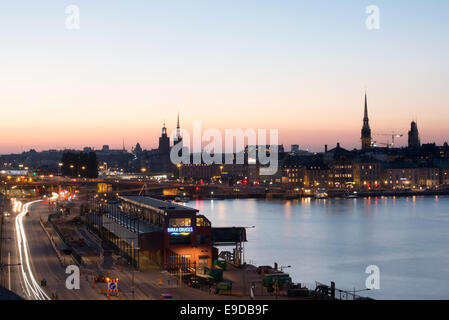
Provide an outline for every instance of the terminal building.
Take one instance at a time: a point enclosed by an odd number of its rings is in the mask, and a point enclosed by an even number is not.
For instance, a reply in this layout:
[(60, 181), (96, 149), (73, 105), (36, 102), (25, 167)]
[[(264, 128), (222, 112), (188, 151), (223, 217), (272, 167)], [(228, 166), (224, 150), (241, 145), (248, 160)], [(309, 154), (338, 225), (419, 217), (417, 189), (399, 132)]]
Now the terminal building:
[(89, 209), (86, 217), (89, 226), (107, 243), (141, 270), (156, 267), (176, 272), (180, 268), (188, 270), (194, 269), (198, 274), (205, 273), (212, 268), (213, 260), (218, 258), (218, 251), (217, 246), (231, 246), (235, 248), (232, 253), (232, 260), (237, 263), (242, 263), (242, 243), (246, 241), (246, 228), (213, 228), (210, 221), (196, 209), (173, 203), (145, 196), (130, 195), (117, 196), (112, 199), (106, 199), (97, 195), (89, 201)]

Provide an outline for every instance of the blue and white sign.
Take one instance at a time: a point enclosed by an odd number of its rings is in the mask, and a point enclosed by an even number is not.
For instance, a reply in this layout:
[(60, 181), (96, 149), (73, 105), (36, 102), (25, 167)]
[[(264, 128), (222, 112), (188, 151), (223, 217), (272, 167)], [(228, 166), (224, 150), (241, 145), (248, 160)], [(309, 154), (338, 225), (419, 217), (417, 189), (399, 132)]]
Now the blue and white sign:
[(109, 282), (108, 285), (108, 290), (116, 290), (117, 288), (117, 283), (115, 282)]
[(193, 227), (168, 227), (167, 230), (168, 233), (189, 233), (193, 232)]

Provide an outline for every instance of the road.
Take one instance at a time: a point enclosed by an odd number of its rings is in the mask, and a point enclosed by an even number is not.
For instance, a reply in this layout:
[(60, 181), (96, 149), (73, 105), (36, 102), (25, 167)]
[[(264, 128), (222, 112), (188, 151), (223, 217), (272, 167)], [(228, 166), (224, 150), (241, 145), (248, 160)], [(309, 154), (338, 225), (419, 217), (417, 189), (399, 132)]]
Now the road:
[[(90, 286), (85, 285), (78, 290), (70, 290), (66, 288), (65, 283), (67, 277), (66, 270), (59, 260), (46, 233), (40, 224), (40, 217), (45, 218), (48, 214), (48, 207), (44, 205), (39, 201), (35, 201), (24, 204), (20, 212), (12, 212), (10, 216), (5, 219), (3, 242), (2, 262), (8, 261), (8, 254), (10, 262), (14, 266), (3, 268), (5, 269), (2, 273), (2, 284), (7, 288), (26, 299), (31, 300), (48, 300), (52, 298), (52, 293), (57, 293), (59, 299), (106, 299), (106, 297), (99, 294), (95, 289)], [(43, 287), (40, 285), (43, 278), (47, 280), (47, 286)]]
[[(66, 268), (59, 259), (51, 243), (47, 234), (40, 223), (41, 217), (45, 222), (49, 213), (49, 207), (40, 201), (34, 201), (23, 205), (23, 209), (11, 214), (5, 222), (4, 231), (4, 236), (12, 239), (4, 240), (3, 259), (10, 253), (11, 264), (21, 263), (21, 266), (14, 266), (10, 268), (11, 284), (11, 290), (26, 299), (35, 300), (51, 299), (54, 292), (62, 300), (103, 300), (108, 298), (105, 293), (106, 283), (97, 283), (93, 286), (92, 277), (98, 269), (88, 269), (81, 266), (80, 289), (74, 290), (67, 289), (65, 284), (67, 279)], [(128, 268), (115, 267), (103, 271), (113, 278), (119, 278), (120, 297), (112, 296), (108, 299), (113, 300), (124, 299), (149, 300), (160, 299), (162, 293), (171, 293), (175, 299), (192, 299), (196, 300), (209, 299), (226, 299), (226, 297), (214, 295), (184, 285), (179, 289), (176, 279), (164, 271), (156, 270), (145, 272), (134, 272), (134, 294), (132, 294), (133, 272)], [(40, 286), (41, 281), (44, 277), (48, 284), (44, 287)], [(2, 272), (7, 276), (3, 280), (7, 280), (8, 272)], [(163, 280), (161, 285), (158, 281)]]
[(79, 290), (73, 290), (67, 289), (65, 284), (68, 276), (66, 273), (66, 267), (62, 265), (46, 233), (40, 223), (40, 219), (46, 220), (49, 212), (47, 205), (46, 206), (39, 202), (31, 204), (29, 214), (24, 221), (24, 228), (27, 235), (30, 240), (28, 244), (31, 258), (32, 270), (36, 279), (40, 280), (45, 278), (47, 282), (45, 290), (51, 298), (51, 293), (57, 293), (58, 299), (66, 300), (77, 299), (75, 300), (84, 299), (91, 300), (105, 299), (106, 297), (100, 294), (96, 289), (89, 285), (83, 284)]

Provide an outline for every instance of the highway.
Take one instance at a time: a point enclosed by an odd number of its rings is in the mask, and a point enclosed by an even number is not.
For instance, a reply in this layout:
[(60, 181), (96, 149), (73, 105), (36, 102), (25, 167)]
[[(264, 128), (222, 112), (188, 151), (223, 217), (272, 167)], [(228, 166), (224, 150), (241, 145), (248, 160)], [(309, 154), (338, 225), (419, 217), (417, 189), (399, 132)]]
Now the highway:
[[(12, 265), (5, 267), (2, 273), (2, 284), (7, 288), (28, 300), (48, 300), (52, 298), (52, 293), (57, 293), (58, 299), (91, 299), (95, 300), (107, 298), (86, 283), (82, 283), (80, 290), (70, 290), (66, 288), (65, 283), (67, 277), (66, 270), (59, 260), (40, 222), (41, 217), (45, 219), (48, 214), (48, 207), (37, 200), (22, 205), (20, 201), (12, 205), (14, 209), (10, 216), (5, 219), (2, 256), (2, 262)], [(40, 281), (45, 278), (48, 286), (42, 287)]]
[[(57, 298), (61, 300), (104, 300), (109, 298), (105, 295), (106, 283), (98, 283), (92, 286), (92, 275), (96, 274), (97, 269), (81, 267), (80, 289), (74, 290), (67, 289), (65, 285), (66, 280), (69, 275), (65, 273), (67, 267), (62, 265), (49, 239), (40, 222), (41, 217), (45, 222), (49, 213), (48, 205), (43, 204), (41, 200), (36, 200), (23, 205), (18, 201), (13, 206), (17, 212), (12, 212), (5, 223), (3, 235), (9, 239), (4, 240), (3, 261), (7, 261), (8, 252), (10, 257), (11, 267), (2, 273), (2, 283), (7, 289), (10, 277), (11, 291), (29, 300), (47, 300), (53, 298), (53, 294), (57, 292)], [(149, 300), (160, 299), (162, 293), (170, 293), (177, 299), (223, 299), (223, 297), (209, 295), (209, 293), (190, 288), (184, 285), (182, 289), (178, 288), (173, 277), (166, 273), (159, 270), (148, 272), (134, 272), (134, 294), (132, 294), (132, 284), (133, 272), (127, 268), (121, 270), (117, 266), (110, 269), (101, 271), (109, 273), (112, 278), (120, 278), (120, 286), (121, 297), (110, 296), (110, 300), (124, 299)], [(40, 285), (43, 278), (48, 284), (44, 288)], [(163, 284), (159, 285), (159, 279), (163, 279)]]
[(81, 283), (80, 290), (70, 290), (66, 288), (65, 284), (68, 274), (65, 273), (66, 269), (61, 263), (57, 256), (55, 251), (48, 237), (40, 223), (40, 219), (46, 220), (49, 212), (47, 206), (38, 201), (36, 202), (28, 203), (29, 214), (23, 222), (24, 228), (24, 232), (29, 239), (28, 244), (28, 248), (30, 253), (30, 268), (32, 273), (39, 283), (43, 279), (47, 280), (47, 286), (44, 288), (50, 298), (52, 293), (57, 293), (58, 299), (66, 300), (79, 299), (97, 300), (106, 298), (99, 294), (96, 290), (86, 283)]
[(23, 281), (23, 285), (26, 292), (28, 298), (32, 298), (38, 300), (49, 300), (50, 298), (47, 294), (41, 287), (37, 281), (34, 274), (33, 270), (31, 266), (27, 234), (24, 229), (23, 221), (25, 217), (29, 211), (29, 207), (34, 203), (40, 202), (38, 200), (36, 201), (28, 202), (22, 206), (20, 201), (18, 206), (23, 208), (22, 209), (15, 218), (15, 223), (16, 237), (18, 252), (18, 263), (20, 263), (20, 274)]

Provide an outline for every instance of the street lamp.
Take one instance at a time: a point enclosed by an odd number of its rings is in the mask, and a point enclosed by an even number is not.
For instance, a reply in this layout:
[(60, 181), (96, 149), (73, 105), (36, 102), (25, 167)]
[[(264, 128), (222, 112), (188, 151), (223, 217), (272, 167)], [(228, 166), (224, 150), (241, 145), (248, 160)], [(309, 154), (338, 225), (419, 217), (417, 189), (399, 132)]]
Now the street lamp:
[(287, 265), (289, 266), (281, 266), (280, 269), (282, 273), (283, 271), (283, 270), (287, 268), (291, 268), (291, 265)]
[(356, 293), (359, 292), (367, 291), (372, 290), (368, 288), (356, 290), (355, 287), (353, 291), (354, 297), (353, 295), (353, 300), (355, 300)]
[[(243, 263), (245, 260), (245, 255), (244, 246), (244, 242), (242, 242), (242, 252), (243, 258), (242, 256)], [(256, 227), (254, 226), (243, 226), (243, 228), (247, 229), (251, 229)]]

